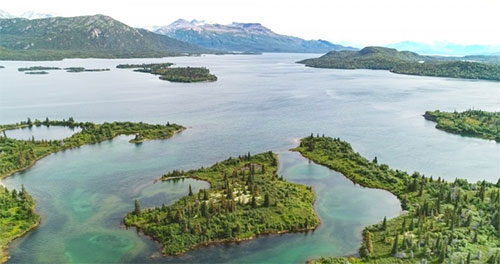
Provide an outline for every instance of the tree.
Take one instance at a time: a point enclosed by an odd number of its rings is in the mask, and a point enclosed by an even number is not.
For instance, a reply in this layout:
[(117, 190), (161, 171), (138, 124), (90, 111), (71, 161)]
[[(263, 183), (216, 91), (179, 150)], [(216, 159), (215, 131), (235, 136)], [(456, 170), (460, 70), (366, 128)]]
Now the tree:
[(251, 204), (252, 208), (256, 208), (257, 206), (255, 195), (252, 195), (252, 197)]
[(208, 195), (206, 189), (203, 190), (204, 193), (203, 200), (208, 200)]
[(387, 221), (386, 217), (384, 217), (382, 225), (382, 230), (386, 230), (387, 228)]
[(268, 193), (265, 194), (264, 202), (263, 206), (265, 207), (269, 207), (270, 205), (270, 198)]
[(135, 203), (135, 207), (134, 212), (135, 215), (139, 215), (141, 213), (141, 209), (139, 201), (136, 199), (134, 203)]
[(396, 254), (398, 251), (398, 235), (396, 235), (392, 248), (391, 253), (392, 255), (396, 255)]
[(189, 196), (193, 196), (192, 187), (193, 186), (189, 185)]

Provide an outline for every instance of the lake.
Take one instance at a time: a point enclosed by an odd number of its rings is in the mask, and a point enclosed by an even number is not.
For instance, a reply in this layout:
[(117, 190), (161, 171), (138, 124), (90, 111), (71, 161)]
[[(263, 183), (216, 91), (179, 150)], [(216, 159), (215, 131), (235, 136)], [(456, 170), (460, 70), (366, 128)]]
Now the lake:
[[(13, 242), (10, 247), (11, 262), (214, 262), (265, 263), (303, 262), (311, 257), (355, 254), (359, 246), (363, 227), (400, 214), (400, 202), (387, 191), (367, 189), (354, 185), (340, 174), (309, 162), (289, 149), (297, 145), (297, 139), (314, 133), (340, 138), (351, 143), (356, 150), (369, 159), (377, 156), (379, 162), (408, 172), (419, 171), (425, 175), (453, 180), (457, 177), (473, 182), (484, 179), (496, 182), (500, 174), (500, 143), (450, 134), (434, 128), (435, 124), (420, 116), (427, 110), (461, 111), (472, 108), (499, 112), (500, 83), (494, 82), (397, 75), (386, 71), (317, 69), (305, 67), (294, 62), (317, 54), (265, 54), (259, 55), (181, 57), (157, 59), (75, 59), (51, 62), (1, 62), (6, 68), (0, 70), (0, 122), (6, 124), (32, 119), (63, 119), (71, 116), (77, 121), (142, 121), (152, 123), (176, 122), (189, 128), (168, 140), (146, 142), (139, 145), (127, 143), (129, 137), (122, 136), (110, 141), (53, 154), (41, 160), (34, 167), (3, 180), (8, 187), (19, 188), (23, 183), (36, 200), (43, 222), (38, 229)], [(176, 169), (192, 169), (210, 165), (218, 161), (250, 152), (254, 154), (270, 150), (278, 152), (280, 160), (280, 173), (288, 180), (313, 186), (317, 199), (315, 206), (322, 222), (314, 232), (263, 237), (243, 243), (212, 246), (190, 252), (180, 257), (160, 257), (157, 244), (133, 230), (121, 227), (122, 216), (133, 209), (133, 199), (139, 199), (143, 207), (169, 204), (186, 194), (190, 184), (195, 191), (208, 187), (207, 183), (193, 180), (152, 184), (165, 172)], [(206, 66), (219, 78), (217, 82), (184, 84), (161, 81), (157, 76), (115, 68), (119, 63), (173, 62), (180, 66)], [(112, 68), (109, 72), (68, 73), (63, 71), (52, 71), (46, 75), (24, 75), (16, 68), (36, 65), (65, 67)]]

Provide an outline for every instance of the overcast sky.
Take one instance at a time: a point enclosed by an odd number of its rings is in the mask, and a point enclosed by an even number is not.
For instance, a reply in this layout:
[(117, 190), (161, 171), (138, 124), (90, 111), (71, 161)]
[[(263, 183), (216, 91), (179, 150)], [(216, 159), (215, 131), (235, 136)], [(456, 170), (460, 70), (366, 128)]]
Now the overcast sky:
[(234, 22), (258, 22), (278, 33), (310, 39), (324, 39), (338, 43), (348, 43), (362, 45), (382, 45), (407, 40), (431, 43), (438, 41), (444, 41), (465, 44), (481, 44), (500, 45), (500, 0), (340, 0), (168, 0), (123, 0), (119, 1), (91, 0), (76, 1), (70, 0), (2, 0), (0, 9), (16, 15), (29, 11), (49, 13), (66, 16), (105, 14), (132, 26), (139, 27), (155, 25), (166, 25), (179, 18), (206, 20), (223, 24)]

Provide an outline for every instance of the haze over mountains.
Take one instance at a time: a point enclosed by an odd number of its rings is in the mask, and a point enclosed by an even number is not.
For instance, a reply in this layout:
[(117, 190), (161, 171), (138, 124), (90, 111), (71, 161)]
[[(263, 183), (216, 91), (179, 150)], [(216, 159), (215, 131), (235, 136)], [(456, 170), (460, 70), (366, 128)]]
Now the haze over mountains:
[(17, 15), (13, 15), (10, 13), (6, 11), (2, 10), (0, 10), (0, 19), (20, 18), (32, 19), (36, 19), (54, 17), (54, 14), (40, 13), (33, 11), (29, 11), (25, 12), (18, 16)]
[(451, 55), (455, 56), (476, 55), (500, 55), (500, 45), (464, 45), (447, 42), (437, 42), (432, 44), (409, 41), (405, 41), (387, 45), (386, 47), (394, 48), (400, 50), (408, 50), (422, 54), (431, 55)]
[(334, 44), (324, 40), (305, 40), (300, 38), (278, 34), (258, 23), (240, 23), (234, 22), (231, 24), (225, 25), (196, 20), (188, 21), (183, 19), (179, 19), (169, 25), (158, 27), (153, 27), (153, 31), (170, 37), (206, 48), (210, 49), (226, 51), (255, 52), (282, 52), (305, 53), (323, 53), (334, 50), (357, 50), (356, 48), (341, 46), (343, 45)]

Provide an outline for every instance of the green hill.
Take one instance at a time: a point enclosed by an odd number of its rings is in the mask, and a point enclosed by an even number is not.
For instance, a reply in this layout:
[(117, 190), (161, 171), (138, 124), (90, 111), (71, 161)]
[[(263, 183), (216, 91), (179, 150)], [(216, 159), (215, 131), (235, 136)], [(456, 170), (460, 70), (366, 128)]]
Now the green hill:
[(395, 73), (414, 75), (443, 77), (494, 80), (500, 81), (500, 65), (469, 61), (464, 58), (457, 57), (449, 58), (443, 57), (423, 56), (413, 52), (405, 51), (398, 51), (395, 49), (380, 47), (366, 47), (359, 51), (332, 51), (318, 58), (308, 59), (298, 62), (310, 67), (345, 69), (365, 69), (388, 70)]
[(117, 58), (144, 57), (159, 57), (177, 55), (184, 53), (198, 53), (209, 52), (209, 50), (142, 29), (133, 28), (108, 16), (100, 15), (92, 16), (66, 17), (58, 17), (30, 20), (21, 18), (7, 19), (0, 19), (0, 59), (7, 60), (38, 60), (72, 58), (78, 57)]

